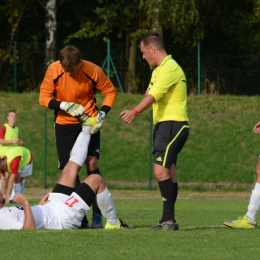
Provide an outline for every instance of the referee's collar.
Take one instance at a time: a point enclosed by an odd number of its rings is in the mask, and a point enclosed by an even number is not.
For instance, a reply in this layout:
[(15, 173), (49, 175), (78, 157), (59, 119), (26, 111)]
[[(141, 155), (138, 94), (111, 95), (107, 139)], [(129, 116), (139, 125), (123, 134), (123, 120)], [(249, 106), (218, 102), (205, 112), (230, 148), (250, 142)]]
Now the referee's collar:
[(167, 61), (170, 59), (172, 59), (172, 55), (167, 55), (163, 60), (160, 65), (161, 66), (163, 66), (166, 62)]

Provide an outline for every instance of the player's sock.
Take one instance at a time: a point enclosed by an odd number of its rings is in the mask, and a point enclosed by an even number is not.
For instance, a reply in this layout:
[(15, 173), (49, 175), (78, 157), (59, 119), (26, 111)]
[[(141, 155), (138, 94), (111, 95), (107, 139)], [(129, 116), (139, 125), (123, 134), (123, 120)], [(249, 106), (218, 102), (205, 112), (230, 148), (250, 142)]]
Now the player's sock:
[(96, 197), (97, 201), (97, 204), (101, 211), (103, 216), (104, 216), (111, 225), (116, 225), (118, 221), (116, 214), (116, 212), (113, 201), (112, 196), (108, 189), (106, 188), (105, 190), (100, 193), (98, 193)]
[(169, 179), (159, 182), (158, 181), (159, 188), (162, 196), (164, 211), (165, 209), (165, 214), (164, 219), (161, 219), (162, 223), (163, 222), (170, 220), (173, 220), (174, 218), (173, 214), (174, 196), (173, 188), (174, 186), (172, 181), (170, 177)]
[(52, 193), (61, 193), (69, 196), (70, 195), (71, 195), (74, 190), (75, 192), (75, 189), (71, 187), (66, 186), (58, 183), (57, 182), (52, 191)]
[(178, 195), (178, 183), (176, 182), (177, 183), (173, 183), (174, 187), (174, 202), (173, 211), (174, 221), (175, 219), (175, 205)]
[(9, 201), (12, 202), (14, 201), (14, 197), (15, 193), (14, 191), (14, 187), (13, 187)]
[(252, 192), (249, 203), (248, 208), (248, 210), (246, 214), (248, 218), (248, 220), (252, 222), (256, 221), (257, 216), (259, 208), (260, 208), (260, 183), (256, 183), (255, 186), (254, 190), (252, 190)]
[[(93, 215), (96, 213), (100, 215), (101, 217), (101, 213), (102, 214), (100, 209), (99, 209), (97, 204), (96, 199), (95, 199), (92, 204)], [(96, 169), (91, 171), (87, 171), (88, 175), (88, 176), (92, 174), (97, 174), (101, 175), (99, 168)]]
[(88, 151), (89, 141), (90, 143), (90, 137), (91, 137), (89, 133), (81, 132), (80, 132), (74, 145), (71, 152), (69, 160), (74, 162), (81, 166), (85, 163)]
[(101, 211), (98, 206), (97, 204), (97, 200), (95, 199), (92, 204), (93, 216), (95, 212), (96, 213), (100, 215), (101, 216), (102, 215)]

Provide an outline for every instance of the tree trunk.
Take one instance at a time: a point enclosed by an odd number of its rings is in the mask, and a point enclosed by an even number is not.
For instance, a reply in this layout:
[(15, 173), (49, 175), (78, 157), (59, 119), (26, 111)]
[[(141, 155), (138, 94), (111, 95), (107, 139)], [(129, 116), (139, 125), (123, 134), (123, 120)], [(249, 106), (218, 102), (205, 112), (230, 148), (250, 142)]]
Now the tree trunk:
[(56, 33), (57, 29), (56, 12), (56, 0), (48, 0), (46, 6), (46, 16), (45, 29), (46, 33), (45, 60), (45, 66), (47, 67), (48, 65), (56, 60)]
[(138, 92), (137, 82), (136, 75), (136, 56), (137, 46), (136, 41), (135, 39), (131, 39), (129, 52), (128, 71), (126, 77), (126, 85), (125, 83), (126, 88), (126, 92), (134, 94)]

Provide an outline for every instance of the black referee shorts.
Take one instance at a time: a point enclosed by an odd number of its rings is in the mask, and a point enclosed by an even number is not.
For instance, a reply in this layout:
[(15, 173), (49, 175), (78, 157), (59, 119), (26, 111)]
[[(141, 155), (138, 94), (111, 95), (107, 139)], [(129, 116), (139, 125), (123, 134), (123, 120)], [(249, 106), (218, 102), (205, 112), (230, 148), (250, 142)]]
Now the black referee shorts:
[(171, 165), (173, 164), (176, 166), (178, 154), (182, 149), (188, 137), (189, 133), (189, 124), (186, 122), (166, 121), (156, 124), (154, 129), (153, 138), (153, 147), (154, 163), (170, 169)]
[[(67, 163), (70, 157), (70, 153), (75, 142), (78, 136), (81, 131), (82, 127), (80, 124), (68, 125), (62, 125), (55, 123), (54, 128), (55, 126), (55, 133), (56, 145), (59, 163), (58, 167), (59, 169), (63, 169)], [(93, 135), (91, 135), (91, 137), (88, 149), (88, 156), (96, 156), (98, 159), (100, 155), (100, 131), (99, 131)]]

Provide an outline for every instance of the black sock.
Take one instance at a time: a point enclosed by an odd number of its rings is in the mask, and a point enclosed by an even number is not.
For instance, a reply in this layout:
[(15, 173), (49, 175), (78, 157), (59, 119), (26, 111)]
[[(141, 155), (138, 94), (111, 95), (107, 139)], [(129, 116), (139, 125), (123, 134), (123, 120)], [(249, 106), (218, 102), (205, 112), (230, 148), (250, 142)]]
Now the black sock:
[(173, 183), (174, 187), (174, 201), (173, 212), (174, 222), (175, 220), (175, 203), (177, 199), (178, 195), (178, 183)]
[(95, 212), (96, 213), (100, 215), (101, 217), (102, 213), (101, 215), (101, 210), (99, 208), (97, 204), (96, 198), (95, 198), (92, 204), (93, 216)]
[[(96, 200), (97, 199), (95, 199), (92, 204), (92, 208), (93, 214), (92, 214), (93, 216), (95, 212), (96, 213), (100, 215), (101, 217), (101, 211), (98, 207)], [(87, 171), (88, 175), (88, 176), (92, 174), (97, 174), (101, 175), (99, 168), (96, 169), (91, 171)]]
[(69, 196), (71, 195), (74, 190), (75, 192), (75, 188), (70, 187), (57, 183), (54, 188), (53, 187), (52, 193), (61, 193)]
[[(178, 183), (173, 183), (174, 186), (173, 187), (174, 202), (173, 209), (173, 218), (174, 216), (173, 220), (176, 221), (175, 218), (175, 203), (177, 199), (178, 193)], [(160, 221), (158, 222), (161, 223), (165, 221), (164, 219), (166, 219), (166, 211), (165, 204), (163, 204), (163, 213)]]
[(159, 182), (158, 183), (160, 191), (162, 196), (163, 202), (163, 211), (162, 218), (160, 221), (160, 223), (170, 220), (173, 220), (174, 218), (174, 213), (173, 209), (174, 205), (174, 185), (170, 177), (169, 179)]

